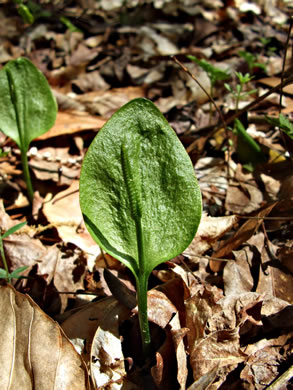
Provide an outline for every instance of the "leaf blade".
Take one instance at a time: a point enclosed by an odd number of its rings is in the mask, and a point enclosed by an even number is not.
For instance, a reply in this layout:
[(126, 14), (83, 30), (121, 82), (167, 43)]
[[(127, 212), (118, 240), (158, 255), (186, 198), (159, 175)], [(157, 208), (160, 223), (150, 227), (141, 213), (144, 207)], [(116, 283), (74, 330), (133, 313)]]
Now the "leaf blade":
[(56, 120), (57, 108), (57, 104), (45, 77), (28, 59), (22, 57), (8, 62), (0, 72), (0, 127), (1, 131), (14, 140), (21, 150), (27, 150), (31, 141), (37, 137), (43, 134), (51, 128)]
[[(80, 205), (85, 218), (86, 226), (93, 237), (103, 249), (121, 261), (137, 275), (138, 269), (138, 257), (135, 222), (132, 216), (131, 206), (124, 179), (121, 161), (121, 144), (128, 150), (129, 165), (135, 167), (138, 162), (141, 187), (142, 214), (141, 220), (144, 237), (146, 263), (147, 267), (146, 271), (150, 272), (155, 266), (181, 253), (189, 245), (195, 234), (201, 217), (201, 194), (196, 180), (191, 162), (184, 148), (164, 117), (152, 102), (139, 98), (131, 101), (116, 112), (100, 131), (92, 143), (87, 153), (83, 164), (80, 182)], [(137, 155), (137, 145), (140, 145), (139, 162)], [(134, 176), (138, 174), (135, 169)]]

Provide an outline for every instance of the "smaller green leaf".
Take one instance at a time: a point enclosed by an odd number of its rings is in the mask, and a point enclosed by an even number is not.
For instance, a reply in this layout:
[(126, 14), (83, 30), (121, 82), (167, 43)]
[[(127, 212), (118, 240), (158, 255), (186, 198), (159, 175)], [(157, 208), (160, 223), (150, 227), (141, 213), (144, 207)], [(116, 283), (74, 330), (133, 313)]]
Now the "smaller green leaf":
[(82, 30), (75, 26), (67, 17), (61, 16), (60, 19), (61, 22), (67, 27), (70, 32), (82, 32)]
[(28, 266), (23, 266), (21, 267), (20, 267), (9, 274), (9, 277), (12, 278), (18, 279), (21, 278), (28, 278), (28, 277), (20, 275), (18, 275), (30, 267)]
[(279, 116), (280, 123), (280, 127), (292, 140), (293, 138), (293, 125), (289, 120), (288, 118), (281, 114)]
[(8, 274), (7, 276), (7, 274), (6, 270), (2, 268), (0, 268), (0, 278), (6, 279), (8, 278), (6, 277), (10, 275)]
[(57, 104), (47, 81), (45, 77), (28, 59), (20, 57), (20, 58), (8, 62), (0, 71), (0, 130), (5, 134), (14, 140), (22, 151), (27, 151), (30, 143), (32, 140), (48, 131), (53, 125), (55, 121), (57, 113)]
[(266, 116), (266, 120), (271, 124), (275, 126), (280, 127), (292, 140), (293, 138), (293, 125), (289, 120), (287, 117), (280, 113), (279, 118), (275, 118)]
[(25, 266), (21, 267), (12, 272), (7, 274), (6, 270), (2, 268), (0, 268), (0, 278), (5, 279), (19, 279), (23, 278), (27, 279), (29, 277), (20, 275), (18, 275), (22, 272), (26, 270), (30, 266)]
[(224, 83), (224, 87), (231, 93), (233, 93), (232, 87), (228, 84), (226, 83)]
[(235, 129), (238, 137), (237, 144), (237, 154), (240, 162), (244, 164), (248, 164), (249, 167), (251, 163), (252, 164), (256, 164), (261, 163), (265, 161), (265, 156), (261, 149), (260, 145), (248, 134), (243, 125), (237, 118), (235, 121)]
[(27, 6), (23, 4), (19, 4), (21, 5), (17, 8), (17, 10), (19, 14), (22, 18), (25, 23), (32, 24), (34, 21), (34, 17)]
[(203, 59), (200, 60), (195, 57), (191, 55), (186, 56), (191, 60), (197, 63), (208, 75), (208, 76), (211, 80), (212, 84), (213, 84), (217, 81), (222, 81), (228, 79), (230, 76), (229, 72), (214, 66), (205, 60)]
[(27, 222), (23, 222), (21, 223), (20, 223), (14, 226), (9, 229), (2, 235), (2, 239), (5, 238), (19, 230), (24, 226), (25, 226)]

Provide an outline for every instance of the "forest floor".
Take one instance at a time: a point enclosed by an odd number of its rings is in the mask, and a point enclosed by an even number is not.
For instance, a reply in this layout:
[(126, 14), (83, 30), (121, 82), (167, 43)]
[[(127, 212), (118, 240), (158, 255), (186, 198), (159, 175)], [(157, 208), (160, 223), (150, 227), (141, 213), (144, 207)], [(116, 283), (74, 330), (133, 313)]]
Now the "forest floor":
[[(35, 192), (32, 206), (28, 200), (19, 149), (9, 137), (0, 132), (0, 220), (5, 256), (11, 273), (21, 268), (23, 278), (13, 278), (8, 285), (3, 270), (0, 294), (0, 331), (1, 389), (10, 383), (13, 389), (160, 389), (293, 389), (292, 351), (293, 323), (293, 124), (293, 109), (291, 16), (293, 9), (289, 1), (186, 1), (166, 0), (94, 1), (88, 0), (16, 3), (2, 0), (0, 6), (1, 29), (0, 34), (0, 67), (19, 57), (27, 57), (47, 78), (58, 104), (57, 120), (51, 129), (31, 142), (28, 154)], [(203, 213), (197, 234), (187, 249), (174, 259), (160, 265), (151, 273), (148, 299), (153, 355), (148, 359), (142, 360), (135, 297), (135, 281), (129, 270), (121, 263), (100, 249), (86, 230), (79, 205), (79, 178), (83, 159), (91, 142), (104, 124), (122, 105), (137, 97), (149, 98), (160, 109), (184, 146), (193, 164), (202, 195)], [(28, 223), (8, 236), (5, 232), (22, 222)], [(21, 7), (26, 11), (23, 17), (18, 14)], [(25, 19), (34, 16), (31, 24)]]

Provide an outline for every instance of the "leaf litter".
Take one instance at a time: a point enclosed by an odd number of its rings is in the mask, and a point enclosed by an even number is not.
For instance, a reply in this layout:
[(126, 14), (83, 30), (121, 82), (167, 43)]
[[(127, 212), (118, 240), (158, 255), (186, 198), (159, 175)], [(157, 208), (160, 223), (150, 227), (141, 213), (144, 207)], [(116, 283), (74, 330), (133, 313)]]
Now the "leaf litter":
[[(292, 285), (292, 164), (287, 153), (288, 147), (277, 130), (264, 120), (264, 115), (278, 115), (280, 90), (249, 110), (243, 120), (252, 137), (262, 145), (268, 161), (247, 172), (237, 153), (237, 136), (226, 133), (215, 112), (210, 123), (208, 96), (169, 56), (177, 56), (206, 90), (210, 92), (210, 81), (205, 72), (185, 56), (194, 55), (231, 71), (231, 86), (236, 84), (234, 72), (254, 72), (250, 87), (259, 90), (240, 104), (244, 106), (280, 82), (289, 22), (290, 7), (285, 1), (279, 9), (276, 2), (201, 2), (195, 5), (187, 1), (162, 1), (124, 2), (74, 2), (74, 6), (60, 3), (58, 7), (39, 3), (56, 18), (38, 21), (29, 28), (5, 1), (1, 1), (1, 19), (8, 27), (1, 37), (0, 64), (26, 54), (47, 77), (59, 104), (57, 121), (51, 130), (32, 143), (29, 159), (39, 199), (35, 196), (35, 212), (33, 218), (26, 206), (20, 159), (13, 142), (1, 136), (1, 147), (4, 153), (0, 159), (2, 206), (0, 220), (2, 232), (28, 219), (29, 225), (3, 240), (10, 271), (29, 265), (24, 275), (29, 278), (12, 281), (16, 290), (3, 286), (0, 291), (1, 307), (11, 308), (2, 315), (1, 361), (19, 372), (19, 376), (9, 376), (9, 369), (2, 369), (2, 380), (20, 380), (27, 371), (27, 381), (16, 385), (22, 388), (51, 388), (50, 381), (55, 380), (56, 388), (72, 388), (72, 377), (78, 389), (89, 388), (89, 378), (93, 388), (116, 389), (220, 389), (232, 388), (263, 389), (274, 384), (292, 365), (293, 294)], [(111, 114), (132, 98), (143, 96), (153, 100), (171, 123), (192, 158), (203, 196), (204, 214), (197, 236), (182, 255), (158, 267), (151, 276), (148, 299), (155, 353), (152, 360), (142, 365), (136, 307), (134, 303), (134, 281), (128, 271), (106, 254), (101, 253), (86, 231), (79, 211), (77, 186), (81, 162), (89, 143)], [(228, 119), (234, 103), (220, 81), (214, 97)], [(37, 338), (30, 339), (23, 325), (35, 322), (28, 313), (41, 317)], [(291, 117), (291, 85), (283, 88), (282, 111)], [(68, 31), (59, 21), (60, 12), (77, 24), (81, 32)], [(52, 377), (43, 361), (51, 363), (67, 375)], [(250, 64), (237, 54), (241, 50), (255, 55)], [(286, 71), (290, 72), (291, 49), (287, 49)], [(35, 349), (51, 358), (34, 359)], [(13, 343), (6, 332), (11, 329), (17, 337)], [(283, 383), (284, 389), (293, 386), (290, 377)], [(12, 344), (15, 348), (15, 358), (9, 358)], [(67, 337), (71, 340), (77, 352), (72, 349)], [(45, 385), (38, 384), (39, 374)], [(50, 337), (47, 344), (41, 337)], [(51, 318), (60, 323), (63, 330)]]

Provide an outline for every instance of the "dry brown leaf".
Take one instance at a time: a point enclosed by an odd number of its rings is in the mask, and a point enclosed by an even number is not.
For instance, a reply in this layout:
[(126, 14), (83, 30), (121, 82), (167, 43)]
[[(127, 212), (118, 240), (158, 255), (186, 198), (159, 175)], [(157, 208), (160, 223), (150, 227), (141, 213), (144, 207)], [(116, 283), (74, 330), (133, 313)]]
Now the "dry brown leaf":
[(245, 366), (240, 375), (244, 382), (249, 384), (249, 387), (245, 387), (248, 389), (255, 390), (262, 390), (266, 388), (279, 376), (279, 364), (290, 358), (290, 339), (292, 336), (292, 332), (287, 335), (283, 335), (279, 337), (268, 340), (267, 339), (263, 339), (256, 343), (246, 349), (247, 354), (248, 353), (252, 352), (246, 362)]
[(0, 356), (1, 365), (0, 384), (0, 389), (17, 389), (28, 390), (32, 389), (45, 390), (62, 389), (75, 390), (89, 389), (87, 371), (81, 358), (66, 337), (57, 323), (45, 314), (33, 301), (30, 297), (17, 292), (10, 286), (0, 287), (0, 323), (1, 333)]
[[(151, 289), (153, 290), (148, 291), (148, 316), (149, 320), (153, 322), (159, 326), (163, 329), (168, 325), (170, 321), (173, 316), (177, 311), (177, 309), (166, 296), (165, 294), (155, 289)], [(137, 312), (137, 307), (132, 311)]]
[(121, 341), (118, 330), (122, 321), (129, 317), (130, 311), (122, 305), (113, 297), (108, 297), (95, 302), (89, 303), (77, 311), (75, 311), (62, 323), (62, 327), (67, 336), (77, 345), (82, 345), (81, 351), (90, 367), (92, 374), (97, 386), (102, 386), (111, 385), (112, 380), (123, 383), (123, 378), (125, 375), (124, 358), (122, 352)]
[[(78, 155), (69, 155), (69, 148), (45, 147), (40, 149), (32, 148), (30, 150), (31, 157), (30, 162), (30, 167), (38, 180), (51, 180), (55, 182), (60, 186), (64, 185), (67, 186), (71, 185), (73, 180), (78, 180), (80, 173), (80, 164), (82, 157)], [(45, 192), (49, 192), (49, 188), (46, 186)]]
[[(178, 382), (181, 390), (185, 389), (188, 373), (185, 347), (183, 339), (190, 329), (182, 328), (180, 321), (178, 310), (162, 291), (158, 291), (157, 289), (153, 289), (148, 292), (148, 315), (150, 320), (158, 325), (165, 330), (167, 336), (164, 343), (157, 352), (156, 357), (156, 363), (151, 369), (152, 375), (158, 389), (162, 390), (167, 389), (177, 389)], [(168, 290), (173, 287), (175, 296), (176, 292), (176, 285), (170, 281)], [(177, 375), (177, 382), (175, 386), (176, 379)]]
[(261, 191), (254, 184), (246, 183), (242, 183), (241, 185), (235, 184), (237, 185), (229, 185), (227, 192), (226, 198), (225, 205), (226, 210), (232, 213), (245, 215), (250, 213), (259, 209), (262, 204), (263, 200), (263, 195)]
[(223, 274), (223, 278), (225, 295), (238, 294), (251, 291), (256, 287), (258, 281), (257, 278), (259, 271), (261, 254), (264, 246), (264, 235), (262, 232), (255, 234), (247, 241), (247, 244), (240, 250), (232, 252), (236, 260), (228, 262), (227, 263), (224, 268)]
[(108, 91), (98, 91), (90, 92), (77, 96), (77, 100), (83, 104), (91, 114), (100, 115), (104, 118), (108, 118), (118, 109), (132, 99), (145, 96), (145, 86), (139, 86), (133, 87), (129, 87), (121, 88), (114, 88)]
[[(238, 248), (239, 246), (250, 238), (258, 228), (262, 222), (262, 218), (268, 215), (274, 207), (275, 207), (276, 203), (274, 203), (259, 212), (256, 216), (256, 218), (248, 219), (236, 232), (236, 233), (227, 240), (221, 243), (220, 246), (213, 255), (213, 257), (220, 258), (227, 258), (233, 250)], [(216, 260), (210, 260), (210, 266), (213, 271), (216, 272), (222, 267), (222, 263)]]
[(92, 377), (96, 384), (97, 388), (106, 387), (114, 390), (122, 387), (123, 378), (126, 376), (125, 361), (122, 349), (121, 339), (119, 333), (119, 318), (124, 308), (115, 301), (112, 306), (107, 307), (96, 331), (92, 342), (91, 351), (91, 371)]
[(230, 366), (231, 370), (235, 368), (239, 363), (243, 362), (246, 356), (246, 355), (240, 351), (239, 336), (234, 330), (220, 330), (201, 340), (197, 344), (192, 350), (190, 358), (190, 362), (193, 370), (193, 375), (195, 380), (206, 374), (216, 367)]
[(276, 254), (279, 247), (269, 242), (265, 248), (264, 246), (261, 253), (262, 265), (260, 269), (259, 278), (256, 290), (257, 292), (262, 293), (266, 295), (271, 295), (293, 304), (293, 276), (289, 271), (279, 260)]
[(201, 219), (201, 221), (196, 235), (192, 242), (189, 246), (184, 252), (185, 255), (189, 256), (191, 260), (198, 260), (197, 256), (204, 254), (210, 248), (227, 232), (239, 221), (238, 217), (234, 215), (223, 217), (214, 217), (208, 216), (204, 213)]
[[(186, 325), (190, 330), (187, 336), (191, 368), (192, 366), (194, 380), (198, 379), (209, 372), (217, 366), (220, 368), (225, 366), (226, 375), (240, 363), (244, 361), (246, 356), (240, 348), (240, 335), (260, 329), (262, 325), (260, 321), (260, 314), (262, 303), (260, 295), (256, 293), (240, 293), (224, 297), (217, 301), (217, 296), (211, 287), (207, 286), (198, 285), (198, 291), (190, 298), (186, 300)], [(221, 380), (225, 380), (223, 376)]]
[(87, 252), (89, 257), (95, 258), (100, 252), (98, 245), (93, 240), (85, 228), (79, 204), (79, 181), (76, 180), (72, 182), (71, 186), (64, 191), (59, 192), (51, 201), (44, 204), (43, 209), (44, 214), (50, 223), (56, 226), (59, 235), (63, 241), (67, 243), (69, 242), (74, 244), (86, 252)]
[(188, 376), (187, 361), (185, 347), (183, 339), (190, 329), (186, 328), (181, 328), (180, 320), (179, 317), (179, 313), (177, 312), (170, 322), (171, 332), (172, 337), (175, 349), (177, 364), (177, 380), (180, 386), (180, 390), (184, 390), (186, 386), (187, 376)]
[(62, 135), (69, 134), (73, 134), (81, 131), (90, 130), (94, 130), (99, 129), (106, 123), (106, 119), (92, 115), (82, 112), (58, 112), (56, 121), (53, 127), (49, 131), (42, 135), (37, 138), (37, 140), (44, 140)]

